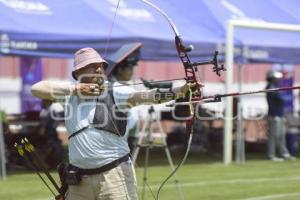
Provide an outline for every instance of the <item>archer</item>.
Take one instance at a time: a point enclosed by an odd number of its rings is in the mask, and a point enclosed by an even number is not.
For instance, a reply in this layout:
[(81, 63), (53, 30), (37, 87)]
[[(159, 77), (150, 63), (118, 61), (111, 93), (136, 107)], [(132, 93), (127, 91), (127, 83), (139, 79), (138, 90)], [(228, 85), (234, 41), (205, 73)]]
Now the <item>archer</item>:
[(157, 89), (141, 91), (135, 91), (131, 88), (127, 86), (121, 87), (114, 87), (122, 83), (107, 81), (104, 75), (106, 67), (108, 66), (107, 62), (92, 48), (85, 48), (78, 50), (75, 54), (74, 70), (72, 72), (72, 77), (80, 82), (76, 84), (65, 83), (64, 84), (53, 81), (41, 81), (32, 86), (32, 94), (42, 99), (57, 100), (64, 100), (65, 112), (65, 123), (69, 136), (69, 165), (66, 169), (66, 182), (69, 186), (66, 199), (69, 200), (109, 199), (137, 199), (135, 173), (129, 157), (129, 150), (126, 139), (124, 137), (127, 121), (127, 110), (134, 106), (142, 104), (156, 104), (184, 97), (191, 91), (191, 88), (197, 89), (204, 86), (197, 83), (187, 83), (183, 86), (165, 90)]

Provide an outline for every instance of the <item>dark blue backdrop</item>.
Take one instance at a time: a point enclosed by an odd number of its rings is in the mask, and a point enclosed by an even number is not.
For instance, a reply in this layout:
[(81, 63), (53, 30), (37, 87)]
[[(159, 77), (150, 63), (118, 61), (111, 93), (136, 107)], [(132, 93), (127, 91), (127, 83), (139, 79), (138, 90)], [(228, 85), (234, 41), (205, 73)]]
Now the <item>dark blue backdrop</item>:
[[(43, 0), (21, 1), (17, 5), (14, 1), (2, 0), (0, 4), (0, 54), (5, 55), (69, 57), (79, 48), (89, 46), (96, 48), (101, 54), (108, 54), (115, 50), (123, 44), (130, 41), (138, 41), (144, 44), (142, 51), (142, 60), (178, 60), (174, 44), (174, 34), (165, 19), (155, 10), (139, 0), (121, 1), (114, 22), (113, 22), (117, 1), (111, 0), (74, 0), (70, 1), (50, 0)], [(251, 20), (261, 20), (269, 22), (300, 24), (300, 15), (299, 11), (300, 1), (294, 0), (209, 0), (151, 0), (172, 17), (185, 42), (194, 44), (195, 50), (191, 53), (192, 57), (205, 58), (216, 49), (222, 49), (224, 45), (227, 19), (236, 18)], [(258, 61), (292, 63), (300, 63), (300, 33), (258, 31), (242, 29), (236, 32), (236, 45), (248, 51), (248, 61)]]

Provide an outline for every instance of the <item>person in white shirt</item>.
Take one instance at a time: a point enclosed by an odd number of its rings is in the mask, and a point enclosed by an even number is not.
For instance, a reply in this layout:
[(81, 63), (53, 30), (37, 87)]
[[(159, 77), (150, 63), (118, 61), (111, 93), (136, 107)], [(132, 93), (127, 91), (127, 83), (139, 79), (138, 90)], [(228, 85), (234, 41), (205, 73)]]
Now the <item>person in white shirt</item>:
[[(134, 43), (128, 43), (123, 45), (116, 51), (112, 54), (107, 57), (106, 60), (108, 62), (108, 66), (105, 73), (109, 81), (113, 82), (117, 82), (121, 84), (129, 86), (133, 76), (135, 67), (138, 67), (138, 63), (140, 58), (140, 50), (142, 46), (142, 43), (136, 42)], [(129, 110), (127, 121), (127, 125), (126, 130), (125, 137), (127, 137), (128, 145), (130, 149), (130, 153), (132, 153), (136, 145), (137, 139), (137, 133), (139, 125), (139, 121), (136, 107)]]

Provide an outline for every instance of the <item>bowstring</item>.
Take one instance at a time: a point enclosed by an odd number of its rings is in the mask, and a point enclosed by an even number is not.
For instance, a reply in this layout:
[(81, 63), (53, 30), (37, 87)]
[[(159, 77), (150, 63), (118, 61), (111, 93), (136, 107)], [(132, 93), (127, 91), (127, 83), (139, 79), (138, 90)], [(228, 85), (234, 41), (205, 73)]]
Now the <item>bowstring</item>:
[[(197, 70), (198, 79), (200, 82), (205, 81), (201, 79), (203, 79), (203, 76), (201, 76), (199, 70), (198, 66), (196, 66), (195, 69), (196, 72)], [(203, 88), (200, 87), (199, 91), (200, 89), (200, 94), (198, 94), (202, 97), (203, 96), (202, 92), (203, 94)], [(196, 79), (197, 81), (197, 78)]]
[[(172, 177), (185, 161), (189, 152), (190, 145), (192, 140), (193, 130), (192, 128), (191, 131), (188, 144), (187, 150), (184, 156), (184, 157), (180, 163), (171, 173), (162, 183), (159, 188), (158, 192), (157, 193), (156, 200), (160, 199), (159, 198), (159, 194), (165, 183)], [(147, 0), (141, 0), (145, 3), (153, 7), (154, 8), (161, 14), (165, 17), (172, 28), (174, 32), (176, 37), (179, 37), (179, 34), (176, 27), (174, 23), (168, 15), (162, 10), (157, 6)], [(190, 103), (192, 100), (192, 95), (193, 95), (190, 87), (189, 86), (190, 96)], [(192, 106), (194, 105), (190, 105), (191, 111), (191, 112), (193, 115), (193, 120), (195, 116), (193, 113), (194, 113)], [(195, 81), (197, 81), (196, 79)]]
[(119, 10), (120, 1), (122, 0), (118, 0), (118, 1), (114, 15), (112, 23), (109, 30), (108, 38), (107, 38), (104, 52), (103, 56), (106, 57), (107, 51), (110, 44), (112, 32), (114, 25), (117, 14), (118, 8)]
[[(104, 53), (104, 57), (106, 56), (108, 47), (109, 47), (111, 37), (113, 28), (115, 23), (115, 21), (121, 0), (118, 0), (114, 14), (113, 20), (109, 30), (108, 39), (107, 37), (106, 45)], [(108, 111), (108, 116), (112, 122), (113, 125), (116, 131), (118, 136), (121, 137), (122, 137), (122, 136), (117, 126), (114, 122), (110, 113)], [(105, 89), (113, 89), (113, 87), (119, 87), (117, 86), (113, 86), (101, 85), (104, 86), (100, 88)], [(122, 86), (127, 86), (125, 85), (119, 85)], [(108, 92), (107, 95), (109, 95)]]
[[(121, 0), (118, 0), (118, 1), (115, 11), (112, 24), (110, 28), (108, 37), (106, 43), (106, 45), (104, 53), (104, 57), (106, 57), (107, 51), (108, 48), (111, 40), (112, 31), (114, 26), (115, 21)], [(117, 133), (121, 138), (121, 136), (120, 132), (118, 128), (112, 119), (111, 120), (112, 122), (114, 127), (117, 131)], [(149, 184), (146, 184), (148, 188), (150, 191), (150, 192), (154, 198), (155, 200), (155, 196), (153, 191)], [(144, 84), (142, 83), (137, 83), (133, 84), (128, 84), (131, 85), (135, 85)], [(114, 86), (114, 87), (129, 86), (127, 85), (121, 85), (119, 86)], [(134, 164), (138, 167), (140, 166), (138, 165), (136, 161)], [(113, 117), (109, 114), (108, 114), (111, 119)], [(129, 153), (132, 158), (132, 156), (131, 151), (130, 153)], [(107, 88), (109, 89), (113, 89), (113, 86), (112, 88)], [(157, 82), (161, 82), (163, 81), (159, 81)]]
[[(108, 116), (110, 119), (115, 129), (116, 130), (119, 137), (125, 137), (121, 135), (120, 131), (112, 118), (111, 113), (110, 114), (108, 110)], [(146, 185), (150, 192), (153, 198), (155, 199), (155, 195), (150, 185), (146, 182)], [(136, 167), (141, 167), (137, 164), (136, 159), (134, 165), (136, 165)], [(132, 157), (132, 153), (130, 151), (129, 153), (130, 157)]]
[[(184, 163), (186, 160), (188, 156), (190, 149), (193, 136), (193, 127), (191, 127), (191, 132), (189, 136), (187, 147), (185, 154), (183, 158), (179, 164), (176, 167), (160, 185), (158, 190), (157, 193), (155, 200), (159, 200), (159, 195), (162, 189), (167, 182), (178, 170)], [(191, 116), (192, 114), (194, 118), (194, 109), (195, 109), (192, 103), (192, 100), (193, 92), (190, 86), (191, 85), (188, 85), (189, 89), (189, 105), (191, 112)]]

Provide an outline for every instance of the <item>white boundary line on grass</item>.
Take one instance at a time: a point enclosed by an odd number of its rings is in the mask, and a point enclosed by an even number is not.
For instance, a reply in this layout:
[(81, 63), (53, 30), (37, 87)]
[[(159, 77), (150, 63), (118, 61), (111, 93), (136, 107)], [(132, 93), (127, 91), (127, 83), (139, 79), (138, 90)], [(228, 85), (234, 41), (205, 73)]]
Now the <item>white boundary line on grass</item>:
[[(225, 180), (207, 181), (193, 182), (183, 183), (179, 181), (180, 186), (184, 187), (188, 187), (198, 185), (206, 185), (223, 184), (227, 184), (248, 183), (256, 183), (274, 181), (279, 181), (277, 182), (284, 181), (291, 181), (300, 180), (300, 176), (295, 176), (297, 177), (292, 177), (274, 178), (268, 178), (250, 179), (241, 179)], [(177, 186), (173, 183), (169, 183), (164, 186), (170, 188)], [(158, 188), (158, 185), (150, 185), (151, 188)], [(143, 186), (138, 186), (139, 189), (143, 188), (141, 187)]]
[[(274, 181), (279, 181), (277, 182), (284, 181), (291, 181), (300, 180), (300, 176), (295, 176), (297, 177), (293, 177), (273, 178), (269, 178), (249, 179), (238, 179), (226, 180), (206, 181), (183, 183), (179, 182), (180, 186), (185, 187), (189, 187), (199, 185), (207, 185), (222, 184), (226, 184), (251, 183), (256, 183)], [(266, 196), (256, 197), (244, 199), (245, 200), (268, 200), (268, 199), (284, 197), (289, 196), (295, 196), (300, 195), (300, 193), (285, 193), (283, 194), (279, 194)], [(165, 185), (165, 188), (172, 188), (177, 186), (173, 183), (169, 183)], [(44, 198), (34, 199), (37, 200), (51, 200), (54, 198), (49, 197), (48, 198)], [(151, 188), (158, 188), (158, 185), (150, 185)], [(142, 188), (142, 186), (138, 186), (138, 190)]]
[(299, 196), (300, 196), (300, 195), (299, 191), (298, 193), (285, 193), (272, 195), (262, 196), (255, 197), (243, 199), (244, 200), (267, 200), (280, 198), (284, 197)]

